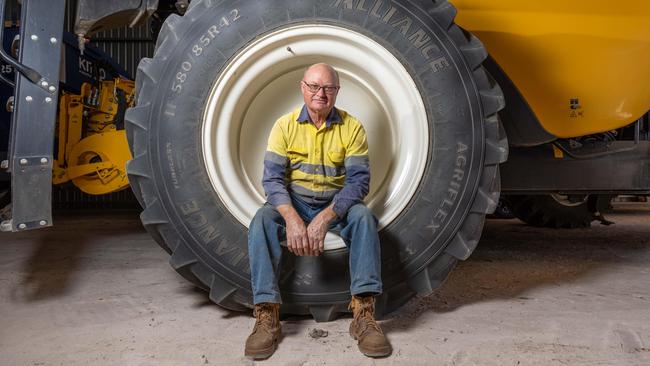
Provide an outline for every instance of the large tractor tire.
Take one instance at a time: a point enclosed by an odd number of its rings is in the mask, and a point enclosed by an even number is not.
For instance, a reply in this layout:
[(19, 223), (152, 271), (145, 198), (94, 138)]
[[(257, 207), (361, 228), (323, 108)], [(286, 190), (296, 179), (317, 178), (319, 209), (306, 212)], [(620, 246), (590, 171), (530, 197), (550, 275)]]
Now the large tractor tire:
[(597, 215), (608, 210), (612, 196), (610, 195), (589, 195), (571, 196), (555, 194), (550, 194), (546, 195), (518, 195), (506, 196), (514, 215), (522, 221), (532, 226), (552, 228), (585, 228), (591, 226), (591, 222), (597, 219)]
[[(162, 27), (153, 57), (141, 60), (137, 75), (137, 105), (126, 113), (129, 143), (134, 157), (127, 167), (131, 186), (143, 207), (142, 222), (159, 244), (171, 254), (170, 263), (182, 276), (209, 292), (210, 299), (227, 309), (242, 310), (253, 307), (247, 251), (247, 226), (264, 199), (261, 183), (262, 163), (268, 133), (277, 118), (303, 103), (298, 87), (305, 67), (317, 62), (328, 62), (340, 71), (342, 85), (337, 106), (360, 118), (369, 138), (372, 181), (367, 203), (379, 218), (384, 292), (377, 302), (380, 314), (396, 309), (415, 294), (428, 294), (438, 287), (459, 259), (466, 259), (479, 241), (486, 213), (493, 211), (499, 199), (498, 165), (507, 158), (507, 141), (500, 131), (497, 113), (504, 105), (503, 95), (481, 66), (487, 54), (480, 41), (454, 24), (455, 8), (446, 1), (341, 1), (331, 0), (223, 1), (193, 0), (185, 16), (170, 15)], [(312, 314), (317, 321), (326, 321), (345, 311), (349, 298), (348, 253), (340, 238), (328, 233), (324, 255), (317, 257), (296, 257), (285, 251), (279, 275), (284, 313)]]

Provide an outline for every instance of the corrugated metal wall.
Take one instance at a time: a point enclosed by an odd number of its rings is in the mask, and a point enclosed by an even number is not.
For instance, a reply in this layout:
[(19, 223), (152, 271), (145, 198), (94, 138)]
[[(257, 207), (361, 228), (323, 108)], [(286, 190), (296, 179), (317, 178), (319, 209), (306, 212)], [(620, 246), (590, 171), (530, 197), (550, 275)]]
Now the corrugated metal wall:
[[(155, 42), (152, 38), (148, 23), (132, 29), (125, 27), (106, 31), (95, 34), (91, 37), (91, 44), (101, 49), (113, 58), (127, 70), (132, 77), (135, 77), (137, 66), (141, 58), (153, 56)], [(67, 1), (66, 18), (64, 29), (69, 32), (74, 32), (74, 17), (77, 1), (74, 0)]]

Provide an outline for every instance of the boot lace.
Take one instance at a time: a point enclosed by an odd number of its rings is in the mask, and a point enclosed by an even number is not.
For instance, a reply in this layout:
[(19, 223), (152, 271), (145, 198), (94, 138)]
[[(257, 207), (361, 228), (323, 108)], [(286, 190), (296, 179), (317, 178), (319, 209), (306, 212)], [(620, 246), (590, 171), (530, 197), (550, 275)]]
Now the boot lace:
[(372, 300), (360, 300), (356, 302), (356, 306), (351, 303), (349, 309), (353, 311), (354, 316), (353, 321), (363, 326), (362, 333), (364, 333), (369, 327), (375, 329), (378, 333), (384, 334), (374, 318), (374, 305)]
[(259, 307), (255, 309), (255, 313), (256, 319), (255, 328), (261, 328), (265, 330), (270, 332), (273, 327), (273, 306), (268, 304), (264, 304), (259, 306)]

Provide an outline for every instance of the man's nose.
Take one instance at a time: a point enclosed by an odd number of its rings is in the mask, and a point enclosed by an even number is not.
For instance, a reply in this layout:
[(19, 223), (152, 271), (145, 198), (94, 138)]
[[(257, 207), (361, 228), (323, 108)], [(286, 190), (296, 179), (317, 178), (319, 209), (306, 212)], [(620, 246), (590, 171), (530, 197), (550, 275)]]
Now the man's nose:
[(319, 88), (319, 89), (316, 94), (317, 95), (320, 97), (325, 97), (326, 95), (325, 91), (323, 87)]

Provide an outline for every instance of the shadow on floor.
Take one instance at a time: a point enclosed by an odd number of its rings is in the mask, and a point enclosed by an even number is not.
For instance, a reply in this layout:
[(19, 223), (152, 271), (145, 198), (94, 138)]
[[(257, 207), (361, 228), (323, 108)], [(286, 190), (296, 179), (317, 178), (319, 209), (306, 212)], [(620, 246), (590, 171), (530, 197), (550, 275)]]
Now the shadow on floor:
[(25, 264), (23, 279), (12, 291), (12, 299), (15, 301), (32, 302), (65, 295), (77, 271), (79, 260), (83, 253), (87, 243), (83, 236), (79, 236), (64, 245), (56, 242), (53, 235), (47, 235), (40, 237), (30, 257)]
[(87, 254), (89, 248), (106, 243), (105, 239), (144, 231), (137, 219), (137, 213), (78, 213), (65, 213), (59, 221), (55, 215), (55, 226), (41, 230), (22, 233), (10, 234), (29, 238), (29, 244), (33, 248), (29, 257), (21, 270), (22, 278), (11, 291), (11, 299), (18, 302), (33, 302), (66, 295), (73, 286), (76, 279), (83, 275), (79, 267), (85, 263), (92, 261), (92, 257)]
[[(543, 286), (558, 286), (601, 275), (622, 265), (644, 265), (650, 258), (650, 239), (649, 210), (645, 208), (632, 208), (610, 216), (621, 224), (607, 227), (594, 223), (593, 228), (566, 230), (535, 228), (525, 225), (517, 220), (500, 220), (488, 221), (480, 243), (475, 252), (467, 261), (459, 263), (442, 286), (431, 295), (413, 299), (403, 307), (385, 317), (382, 327), (388, 332), (397, 329), (407, 329), (417, 324), (418, 317), (428, 312), (445, 313), (473, 303), (505, 299), (525, 302), (534, 300), (530, 291)], [(633, 225), (620, 219), (631, 216), (640, 217), (641, 222)]]

